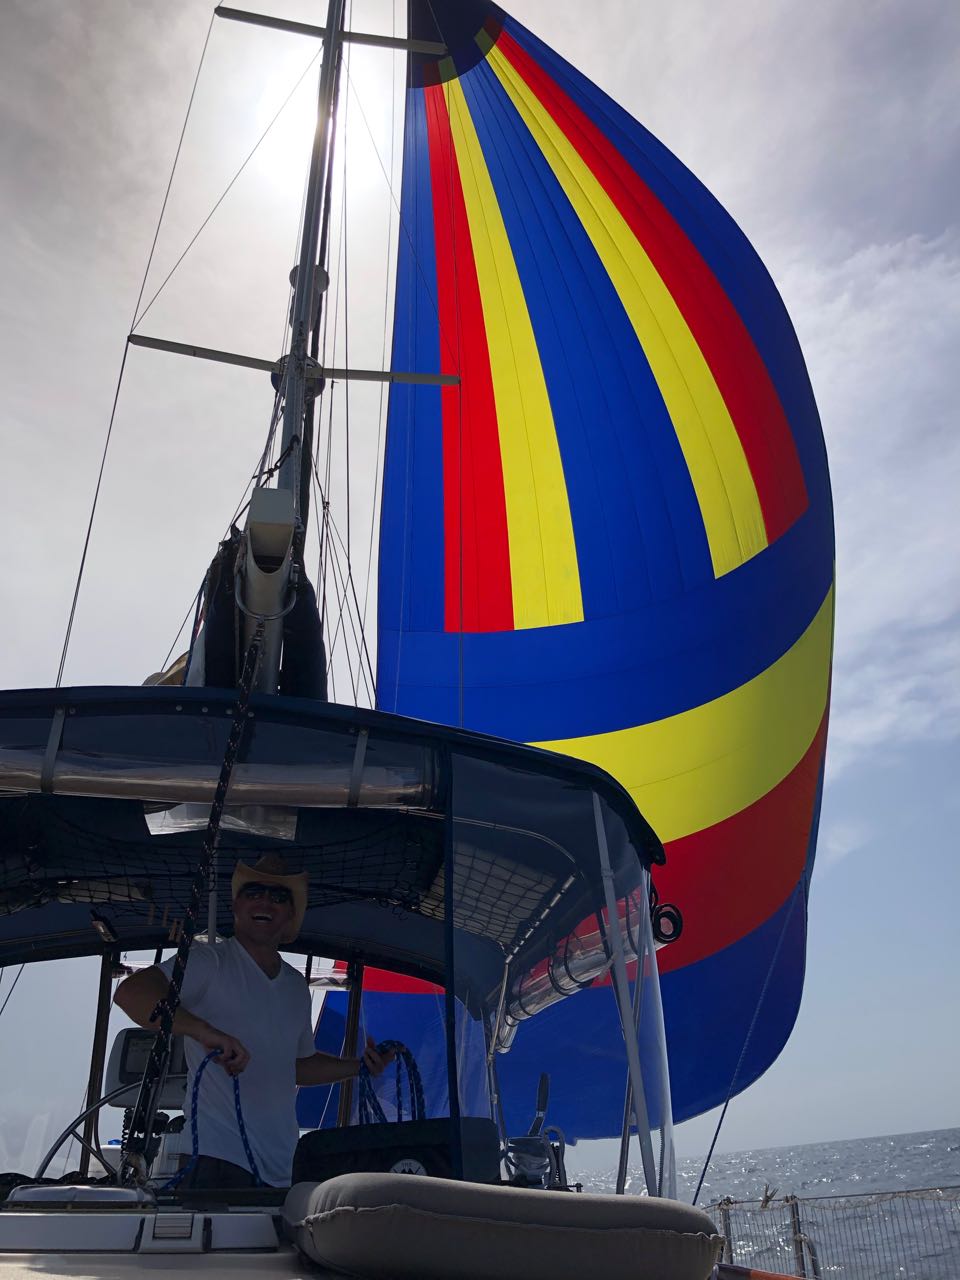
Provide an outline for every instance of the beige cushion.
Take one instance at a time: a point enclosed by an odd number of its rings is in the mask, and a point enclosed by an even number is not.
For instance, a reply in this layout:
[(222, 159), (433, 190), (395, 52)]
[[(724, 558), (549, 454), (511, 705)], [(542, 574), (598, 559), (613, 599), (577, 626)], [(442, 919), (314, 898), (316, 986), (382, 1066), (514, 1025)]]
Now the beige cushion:
[(24, 1205), (41, 1205), (48, 1207), (52, 1205), (64, 1204), (79, 1208), (92, 1209), (100, 1207), (140, 1209), (145, 1206), (156, 1206), (156, 1197), (152, 1190), (138, 1187), (120, 1187), (110, 1184), (97, 1185), (77, 1184), (46, 1183), (21, 1185), (10, 1191), (6, 1202), (9, 1206)]
[(632, 1280), (708, 1280), (722, 1244), (712, 1220), (702, 1211), (674, 1201), (651, 1198), (590, 1195), (472, 1184), (408, 1175), (359, 1173), (339, 1176), (321, 1184), (299, 1183), (292, 1188), (284, 1205), (284, 1218), (297, 1246), (315, 1262), (366, 1280), (503, 1280), (515, 1276), (528, 1280), (555, 1280), (564, 1276)]

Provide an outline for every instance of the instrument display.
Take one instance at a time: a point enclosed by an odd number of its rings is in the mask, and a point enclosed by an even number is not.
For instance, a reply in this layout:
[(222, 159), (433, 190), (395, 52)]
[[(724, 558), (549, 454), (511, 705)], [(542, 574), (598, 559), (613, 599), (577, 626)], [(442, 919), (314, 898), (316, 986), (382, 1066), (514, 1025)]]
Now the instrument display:
[[(143, 1074), (155, 1039), (155, 1032), (142, 1029), (132, 1029), (126, 1031), (124, 1048), (118, 1083), (138, 1083)], [(174, 1037), (171, 1049), (171, 1058), (167, 1078), (186, 1075), (186, 1066), (182, 1038)]]

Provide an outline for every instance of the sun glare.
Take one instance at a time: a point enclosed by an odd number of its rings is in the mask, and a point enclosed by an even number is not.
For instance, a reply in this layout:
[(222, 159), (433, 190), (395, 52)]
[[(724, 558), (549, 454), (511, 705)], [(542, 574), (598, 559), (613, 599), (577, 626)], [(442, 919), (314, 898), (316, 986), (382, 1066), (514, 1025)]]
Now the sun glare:
[(288, 190), (300, 192), (307, 170), (315, 121), (317, 89), (320, 64), (319, 58), (312, 62), (301, 55), (297, 64), (285, 58), (283, 64), (272, 68), (264, 80), (255, 104), (254, 120), (257, 137), (264, 135), (257, 151), (256, 162), (263, 178)]
[[(402, 90), (404, 72), (402, 55), (381, 49), (349, 48), (345, 51), (338, 116), (338, 172), (345, 162), (352, 192), (374, 187), (387, 191), (392, 151), (395, 158), (398, 147), (392, 145), (392, 132), (399, 118), (398, 86)], [(255, 157), (261, 177), (274, 186), (300, 194), (308, 168), (315, 124), (320, 58), (313, 62), (301, 55), (298, 61), (287, 58), (266, 73), (254, 106), (254, 125), (257, 137), (265, 134)]]

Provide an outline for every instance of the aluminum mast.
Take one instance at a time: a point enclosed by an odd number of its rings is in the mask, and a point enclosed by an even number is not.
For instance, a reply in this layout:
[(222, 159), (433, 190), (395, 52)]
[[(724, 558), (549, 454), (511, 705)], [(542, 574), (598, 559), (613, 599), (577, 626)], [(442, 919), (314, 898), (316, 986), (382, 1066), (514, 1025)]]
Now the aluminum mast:
[(324, 39), (324, 53), (319, 82), (317, 115), (300, 242), (300, 259), (293, 276), (294, 294), (291, 309), (291, 347), (281, 375), (284, 407), (280, 452), (281, 462), (275, 490), (260, 486), (252, 494), (245, 532), (241, 581), (238, 585), (238, 600), (244, 611), (244, 643), (249, 643), (258, 617), (266, 617), (262, 657), (254, 688), (263, 692), (277, 692), (283, 633), (282, 618), (291, 606), (296, 583), (291, 580), (294, 566), (296, 534), (301, 523), (300, 495), (307, 392), (310, 336), (319, 321), (319, 272), (324, 268), (317, 260), (331, 147), (333, 117), (343, 39), (344, 0), (329, 0)]

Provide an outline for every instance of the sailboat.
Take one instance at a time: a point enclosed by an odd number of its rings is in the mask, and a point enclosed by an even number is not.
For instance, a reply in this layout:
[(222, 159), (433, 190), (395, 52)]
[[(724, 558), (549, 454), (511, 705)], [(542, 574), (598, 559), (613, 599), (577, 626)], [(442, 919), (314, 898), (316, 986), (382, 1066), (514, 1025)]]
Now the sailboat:
[[(64, 1132), (81, 1138), (84, 1174), (104, 1159), (94, 1119), (103, 1104), (129, 1109), (119, 1169), (65, 1188), (38, 1175), (13, 1188), (0, 1214), (0, 1252), (130, 1255), (190, 1253), (192, 1267), (296, 1268), (295, 1247), (333, 1274), (410, 1276), (573, 1275), (598, 1262), (610, 1273), (707, 1278), (722, 1244), (707, 1214), (676, 1203), (672, 1125), (730, 1100), (770, 1066), (791, 1032), (802, 985), (806, 908), (823, 778), (833, 623), (833, 519), (823, 436), (801, 353), (776, 287), (732, 218), (662, 144), (541, 40), (488, 0), (412, 0), (406, 37), (346, 31), (343, 0), (332, 0), (318, 27), (219, 6), (216, 16), (324, 42), (317, 119), (291, 304), (289, 350), (280, 361), (134, 333), (131, 346), (264, 370), (274, 382), (268, 441), (244, 521), (219, 547), (204, 580), (189, 652), (147, 688), (61, 688), (0, 694), (0, 963), (101, 955), (101, 999), (85, 1112)], [(335, 1099), (300, 1099), (305, 1135), (295, 1188), (208, 1203), (164, 1187), (155, 1170), (178, 1145), (157, 1119), (163, 1107), (187, 1110), (183, 1075), (170, 1065), (170, 1026), (117, 1043), (104, 1081), (110, 974), (121, 953), (177, 947), (179, 959), (230, 929), (229, 879), (236, 859), (267, 848), (310, 873), (312, 890), (297, 950), (327, 992), (316, 1035), (351, 1051), (362, 1021), (392, 1024), (416, 1063), (405, 1116), (400, 1081), (379, 1087), (376, 1124), (345, 1085)], [(407, 79), (392, 355), (388, 371), (325, 367), (318, 350), (329, 254), (330, 186), (343, 49), (353, 41), (404, 53)], [(304, 557), (317, 407), (332, 384), (378, 378), (390, 386), (381, 506), (375, 709), (327, 701), (324, 623)], [(566, 1141), (620, 1136), (620, 1192), (635, 1134), (647, 1197), (571, 1195), (562, 1161)], [(386, 1257), (363, 1222), (382, 1223)]]

